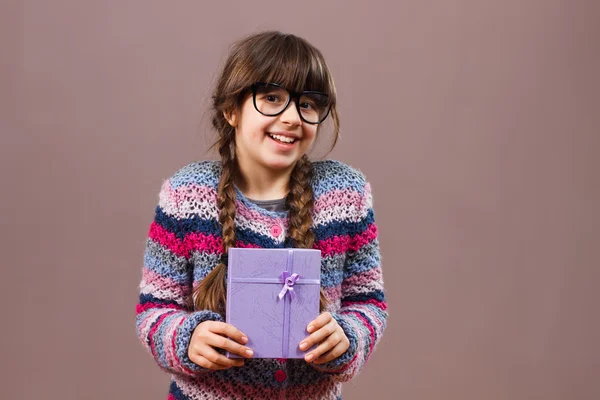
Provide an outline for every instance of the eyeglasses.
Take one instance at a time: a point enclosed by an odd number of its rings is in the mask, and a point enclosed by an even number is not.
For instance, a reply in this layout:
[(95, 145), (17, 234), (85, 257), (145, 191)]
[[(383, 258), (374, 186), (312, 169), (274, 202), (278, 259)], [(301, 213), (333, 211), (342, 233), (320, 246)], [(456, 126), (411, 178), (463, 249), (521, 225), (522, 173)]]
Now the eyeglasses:
[(299, 115), (302, 120), (310, 124), (319, 124), (325, 120), (330, 111), (329, 95), (316, 91), (307, 91), (299, 92), (289, 91), (280, 85), (272, 83), (257, 82), (251, 86), (253, 94), (253, 100), (255, 108), (258, 112), (266, 116), (277, 116), (284, 112), (290, 104), (291, 100), (295, 100), (295, 104)]

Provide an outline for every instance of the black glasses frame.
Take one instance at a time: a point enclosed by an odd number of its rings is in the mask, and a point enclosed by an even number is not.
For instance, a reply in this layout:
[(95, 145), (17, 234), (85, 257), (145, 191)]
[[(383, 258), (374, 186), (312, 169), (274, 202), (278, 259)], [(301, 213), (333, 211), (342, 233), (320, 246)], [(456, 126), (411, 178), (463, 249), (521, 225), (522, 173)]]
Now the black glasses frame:
[[(314, 122), (308, 121), (304, 118), (300, 109), (300, 96), (308, 94), (317, 94), (325, 96), (329, 100), (329, 96), (325, 93), (318, 91), (309, 91), (297, 92), (289, 90), (281, 85), (273, 83), (257, 82), (250, 86), (253, 94), (253, 103), (256, 110), (261, 114), (267, 116), (277, 116), (283, 113), (289, 106), (292, 100), (295, 100), (296, 107), (298, 114), (303, 121), (309, 124), (316, 125), (322, 123), (326, 119), (329, 114), (331, 109), (331, 105), (328, 105), (327, 110), (323, 117), (318, 122)], [(284, 90), (288, 92), (289, 96), (287, 102), (281, 111), (277, 113), (273, 114), (269, 114), (261, 112), (258, 107), (256, 101), (257, 88), (262, 86), (274, 86)]]

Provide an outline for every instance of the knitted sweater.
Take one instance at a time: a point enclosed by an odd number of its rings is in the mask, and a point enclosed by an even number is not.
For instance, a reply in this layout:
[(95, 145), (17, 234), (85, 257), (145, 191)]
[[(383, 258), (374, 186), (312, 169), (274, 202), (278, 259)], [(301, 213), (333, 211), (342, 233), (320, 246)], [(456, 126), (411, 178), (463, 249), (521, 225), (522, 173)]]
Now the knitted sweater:
[[(313, 224), (314, 248), (322, 251), (321, 284), (330, 303), (329, 310), (344, 331), (350, 342), (350, 347), (342, 356), (325, 364), (306, 363), (303, 359), (247, 359), (244, 366), (220, 371), (210, 371), (191, 362), (187, 354), (192, 333), (198, 324), (207, 320), (224, 321), (220, 315), (208, 310), (192, 311), (187, 304), (193, 288), (218, 264), (222, 251), (221, 229), (218, 222), (217, 189), (221, 168), (219, 161), (204, 161), (187, 165), (163, 183), (159, 196), (159, 202), (147, 238), (136, 323), (138, 337), (161, 368), (172, 375), (168, 400), (199, 399), (341, 399), (341, 383), (354, 377), (362, 368), (372, 353), (386, 326), (387, 306), (385, 302), (377, 232), (372, 205), (371, 187), (361, 172), (338, 161), (313, 161), (314, 171), (313, 187), (314, 197)], [(288, 212), (267, 211), (248, 200), (236, 186), (236, 247), (275, 248), (293, 247), (286, 234), (288, 229)]]

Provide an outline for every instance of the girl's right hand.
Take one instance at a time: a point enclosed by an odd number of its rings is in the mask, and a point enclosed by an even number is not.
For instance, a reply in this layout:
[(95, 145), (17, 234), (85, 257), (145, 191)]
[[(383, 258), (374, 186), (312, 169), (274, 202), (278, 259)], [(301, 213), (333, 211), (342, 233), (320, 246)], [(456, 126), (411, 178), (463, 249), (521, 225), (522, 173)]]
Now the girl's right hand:
[(243, 345), (248, 342), (248, 338), (240, 331), (232, 325), (226, 323), (214, 321), (204, 321), (197, 326), (192, 335), (188, 349), (188, 356), (191, 361), (202, 367), (213, 370), (222, 370), (230, 368), (234, 366), (239, 367), (244, 365), (244, 359), (231, 359), (217, 352), (214, 348), (219, 348), (246, 358), (251, 358), (253, 354), (253, 350)]

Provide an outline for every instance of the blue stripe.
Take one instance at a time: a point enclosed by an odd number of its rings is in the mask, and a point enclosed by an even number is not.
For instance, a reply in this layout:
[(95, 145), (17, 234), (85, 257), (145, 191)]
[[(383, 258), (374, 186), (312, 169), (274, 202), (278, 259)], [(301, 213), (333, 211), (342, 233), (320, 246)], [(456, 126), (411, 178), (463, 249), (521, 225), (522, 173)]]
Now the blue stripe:
[(155, 303), (161, 305), (175, 305), (181, 308), (183, 306), (182, 305), (172, 300), (161, 299), (154, 296), (150, 294), (140, 294), (139, 298), (139, 302), (142, 306), (143, 305), (147, 303)]
[[(186, 235), (194, 233), (201, 233), (207, 235), (212, 235), (216, 237), (222, 237), (220, 225), (215, 219), (204, 219), (196, 215), (189, 218), (179, 220), (172, 216), (167, 215), (159, 206), (157, 210), (156, 222), (165, 229), (174, 234), (182, 241)], [(273, 238), (256, 232), (249, 229), (242, 229), (236, 226), (236, 239), (248, 244), (253, 244), (267, 248), (283, 247), (283, 245), (276, 245)]]
[(342, 302), (350, 302), (348, 303), (357, 302), (361, 302), (376, 299), (374, 300), (383, 301), (385, 300), (384, 292), (377, 290), (372, 292), (368, 294), (364, 294), (351, 296), (347, 296), (342, 298)]
[[(166, 350), (164, 347), (164, 341), (163, 339), (166, 334), (166, 331), (174, 318), (181, 318), (181, 313), (174, 312), (176, 313), (166, 313), (168, 315), (162, 319), (161, 323), (156, 330), (154, 336), (154, 349), (155, 357), (158, 363), (163, 366), (169, 366)], [(157, 320), (164, 317), (162, 314)]]
[[(178, 219), (168, 215), (157, 205), (155, 221), (166, 230), (175, 234), (179, 239), (183, 239), (189, 233), (203, 233), (221, 237), (221, 228), (217, 221), (213, 219), (203, 219), (196, 215), (186, 219)], [(343, 235), (354, 236), (363, 232), (374, 222), (374, 214), (373, 209), (369, 209), (368, 213), (362, 221), (356, 222), (350, 222), (346, 221), (340, 222), (335, 220), (325, 225), (320, 225), (312, 228), (316, 242), (330, 238), (330, 237)], [(265, 247), (275, 247), (274, 240), (270, 237), (258, 233), (249, 229), (241, 229), (236, 226), (236, 234), (238, 239), (248, 243), (253, 243)]]
[(334, 287), (341, 284), (343, 279), (343, 271), (341, 270), (335, 270), (325, 274), (321, 274), (321, 285), (323, 288), (327, 288)]
[(373, 324), (370, 318), (365, 314), (361, 311), (355, 310), (351, 310), (355, 314), (359, 314), (364, 320), (358, 320), (365, 334), (364, 352), (367, 356), (369, 353), (370, 344), (371, 340), (370, 331), (367, 326), (365, 326), (365, 320), (373, 328), (375, 342), (377, 342), (377, 338), (378, 336)]
[(198, 232), (215, 235), (220, 235), (221, 230), (217, 221), (213, 219), (203, 219), (196, 215), (191, 218), (183, 219), (178, 219), (165, 213), (158, 205), (156, 211), (155, 222), (168, 231), (175, 234), (181, 241), (187, 233)]
[(191, 163), (185, 166), (175, 173), (170, 180), (171, 186), (174, 189), (184, 186), (194, 184), (211, 187), (215, 189), (217, 188), (221, 173), (220, 161), (214, 161), (208, 160), (204, 161)]
[(169, 394), (171, 394), (178, 400), (189, 400), (189, 398), (185, 396), (174, 380), (172, 380), (170, 386), (169, 390)]
[(165, 260), (162, 256), (152, 255), (148, 250), (144, 257), (144, 265), (151, 271), (163, 277), (167, 277), (171, 279), (175, 282), (179, 284), (187, 284), (189, 281), (189, 272), (177, 273), (177, 271), (174, 267), (169, 260)]
[(380, 266), (381, 264), (378, 239), (375, 239), (374, 241), (364, 246), (358, 252), (349, 252), (347, 257), (346, 266), (344, 270), (344, 277), (345, 279)]
[(348, 189), (353, 190), (359, 193), (363, 193), (365, 183), (365, 178), (363, 174), (356, 169), (337, 160), (325, 160), (313, 162), (314, 181), (313, 186), (313, 192), (316, 197), (320, 196), (329, 191), (334, 190), (344, 190)]
[(354, 236), (364, 232), (375, 221), (373, 209), (369, 209), (368, 213), (364, 219), (358, 222), (352, 222), (346, 221), (340, 222), (335, 220), (325, 225), (320, 225), (312, 228), (315, 236), (315, 241), (325, 240), (334, 236), (339, 236), (343, 235)]

